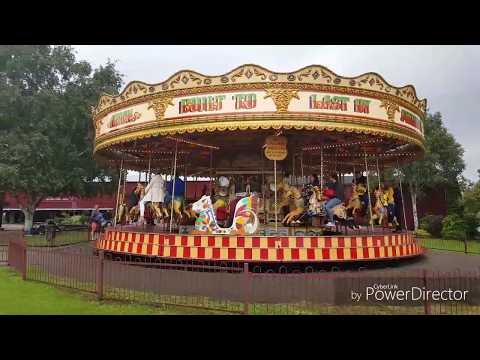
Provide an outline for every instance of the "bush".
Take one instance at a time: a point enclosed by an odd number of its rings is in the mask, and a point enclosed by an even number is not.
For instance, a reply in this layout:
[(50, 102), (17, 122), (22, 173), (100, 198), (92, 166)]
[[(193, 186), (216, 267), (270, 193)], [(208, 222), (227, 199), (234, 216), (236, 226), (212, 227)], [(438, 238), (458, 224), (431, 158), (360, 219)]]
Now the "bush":
[(443, 216), (439, 215), (427, 215), (420, 220), (419, 224), (419, 228), (426, 231), (434, 237), (441, 237)]
[(467, 213), (464, 215), (464, 219), (466, 226), (466, 233), (468, 238), (470, 239), (474, 239), (477, 237), (478, 233), (477, 228), (478, 228), (480, 224), (479, 217), (475, 214), (471, 213)]
[(415, 231), (415, 236), (420, 237), (431, 237), (431, 234), (427, 231), (423, 229), (420, 229), (420, 228)]
[(74, 216), (67, 217), (62, 219), (61, 223), (67, 225), (82, 225), (87, 223), (88, 219), (89, 218), (85, 215), (72, 215)]
[(442, 223), (443, 225), (441, 233), (442, 237), (446, 239), (457, 239), (464, 240), (467, 232), (467, 225), (464, 219), (455, 213), (454, 215), (449, 215), (445, 217)]

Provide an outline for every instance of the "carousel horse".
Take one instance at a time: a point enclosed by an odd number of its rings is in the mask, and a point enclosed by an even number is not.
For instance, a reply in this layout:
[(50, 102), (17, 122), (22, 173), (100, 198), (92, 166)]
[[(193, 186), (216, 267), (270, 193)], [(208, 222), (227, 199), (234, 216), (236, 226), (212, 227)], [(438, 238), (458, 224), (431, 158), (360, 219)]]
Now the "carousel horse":
[(383, 222), (384, 217), (387, 215), (387, 208), (388, 204), (385, 200), (383, 191), (381, 187), (380, 187), (376, 189), (374, 193), (375, 197), (375, 204), (372, 210), (373, 213), (370, 222), (372, 225), (374, 220), (377, 220), (380, 226)]
[(296, 187), (283, 183), (285, 184), (281, 184), (280, 191), (281, 197), (279, 209), (285, 206), (289, 206), (289, 211), (285, 217), (283, 218), (282, 223), (289, 225), (291, 222), (304, 213), (305, 207), (305, 201), (300, 191)]
[[(175, 198), (173, 201), (173, 215), (175, 221), (182, 221), (185, 217), (188, 219), (192, 216), (186, 204), (183, 196), (175, 196)], [(171, 214), (172, 200), (167, 194), (166, 200), (162, 209), (165, 218), (169, 218)]]
[(118, 203), (119, 204), (118, 207), (116, 218), (116, 222), (120, 224), (127, 221), (128, 208), (126, 203), (124, 194), (120, 194), (119, 200)]
[(125, 224), (135, 218), (138, 209), (137, 204), (138, 206), (138, 201), (142, 195), (144, 188), (139, 182), (136, 187), (129, 196), (130, 197), (126, 198), (124, 193), (120, 194), (119, 201), (118, 209), (116, 219), (117, 223)]
[(326, 202), (322, 197), (321, 189), (317, 186), (313, 186), (313, 192), (310, 197), (309, 200), (309, 210), (313, 212), (314, 216), (326, 216), (326, 212), (325, 205)]
[[(326, 217), (327, 214), (325, 206), (327, 200), (319, 187), (315, 186), (313, 189), (313, 193), (309, 200), (309, 213), (313, 216)], [(347, 225), (352, 228), (356, 227), (355, 226), (352, 219), (348, 218), (347, 213), (347, 208), (342, 202), (333, 208), (333, 215), (335, 219), (342, 223)]]
[(364, 185), (360, 183), (361, 184), (353, 184), (353, 190), (351, 198), (349, 200), (348, 204), (346, 208), (347, 211), (351, 209), (352, 209), (352, 216), (355, 216), (356, 212), (357, 212), (362, 209), (362, 207), (361, 196), (366, 193), (366, 189)]
[(218, 225), (210, 196), (205, 195), (199, 200), (192, 204), (192, 210), (198, 214), (195, 223), (195, 227), (192, 234), (212, 234), (235, 235), (250, 235), (254, 234), (258, 226), (258, 218), (253, 208), (254, 201), (252, 196), (241, 198), (236, 205), (234, 213), (234, 219), (232, 225), (228, 228), (222, 228)]
[[(184, 181), (179, 178), (180, 177), (175, 177), (175, 195), (172, 200), (173, 184), (170, 180), (167, 185), (167, 192), (165, 198), (163, 212), (166, 218), (172, 216), (176, 222), (181, 222), (185, 216), (188, 220), (190, 217), (190, 212), (186, 211), (187, 207), (185, 203), (184, 191), (185, 189)], [(173, 201), (173, 214), (171, 213), (172, 205)]]
[(325, 202), (322, 198), (320, 188), (316, 187), (310, 184), (305, 186), (302, 190), (302, 195), (304, 198), (304, 202), (308, 204), (308, 210), (306, 211), (298, 218), (294, 222), (298, 224), (306, 217), (321, 216), (326, 216)]

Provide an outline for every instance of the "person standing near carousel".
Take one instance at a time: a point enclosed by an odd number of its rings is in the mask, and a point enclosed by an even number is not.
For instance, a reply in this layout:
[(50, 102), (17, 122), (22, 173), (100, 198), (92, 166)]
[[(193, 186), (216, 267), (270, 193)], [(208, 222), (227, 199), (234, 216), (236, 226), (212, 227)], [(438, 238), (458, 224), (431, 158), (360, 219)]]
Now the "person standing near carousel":
[(97, 240), (98, 235), (101, 231), (103, 224), (104, 226), (105, 220), (104, 216), (99, 210), (99, 206), (100, 205), (96, 204), (92, 213), (89, 220), (91, 228), (91, 240)]

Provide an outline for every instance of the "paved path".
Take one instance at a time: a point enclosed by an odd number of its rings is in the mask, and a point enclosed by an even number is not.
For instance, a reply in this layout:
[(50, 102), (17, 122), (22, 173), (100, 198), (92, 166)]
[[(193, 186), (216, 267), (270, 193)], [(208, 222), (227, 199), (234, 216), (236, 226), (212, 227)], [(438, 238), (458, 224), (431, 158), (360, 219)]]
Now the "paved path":
[[(439, 250), (428, 249), (426, 253), (422, 256), (397, 261), (373, 262), (361, 262), (353, 264), (346, 264), (342, 266), (337, 263), (326, 267), (326, 270), (334, 266), (347, 270), (354, 270), (360, 268), (365, 271), (396, 270), (401, 271), (426, 269), (432, 271), (440, 271), (444, 272), (453, 271), (460, 269), (466, 271), (480, 271), (480, 254), (466, 254), (459, 252)], [(91, 249), (94, 243), (83, 243), (69, 246), (69, 250), (73, 252), (77, 251), (84, 254), (91, 253)]]
[(468, 271), (471, 270), (480, 270), (480, 255), (476, 254), (466, 254), (458, 252), (438, 250), (429, 249), (425, 255), (407, 262), (401, 267), (409, 270), (414, 269), (427, 268), (425, 269), (440, 271), (453, 271), (459, 269)]

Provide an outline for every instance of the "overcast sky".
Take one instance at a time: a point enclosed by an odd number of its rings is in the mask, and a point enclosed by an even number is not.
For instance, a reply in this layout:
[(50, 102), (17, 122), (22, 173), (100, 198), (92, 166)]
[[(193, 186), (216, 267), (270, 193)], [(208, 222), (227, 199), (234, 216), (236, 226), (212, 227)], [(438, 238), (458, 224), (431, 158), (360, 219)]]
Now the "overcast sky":
[(275, 72), (291, 72), (312, 64), (324, 65), (337, 74), (350, 77), (360, 75), (367, 72), (378, 72), (389, 83), (398, 87), (413, 84), (420, 99), (426, 98), (430, 112), (441, 112), (445, 125), (449, 130), (464, 147), (467, 168), (464, 175), (471, 180), (477, 180), (477, 169), (480, 169), (480, 124), (477, 116), (480, 99), (480, 46), (291, 46), (112, 46), (80, 46), (75, 47), (79, 59), (87, 60), (95, 66), (105, 64), (108, 59), (117, 62), (117, 67), (124, 76), (125, 84), (133, 80), (155, 83), (162, 82), (179, 70), (188, 69), (207, 75), (219, 75), (227, 72), (242, 64), (249, 63), (257, 64)]

